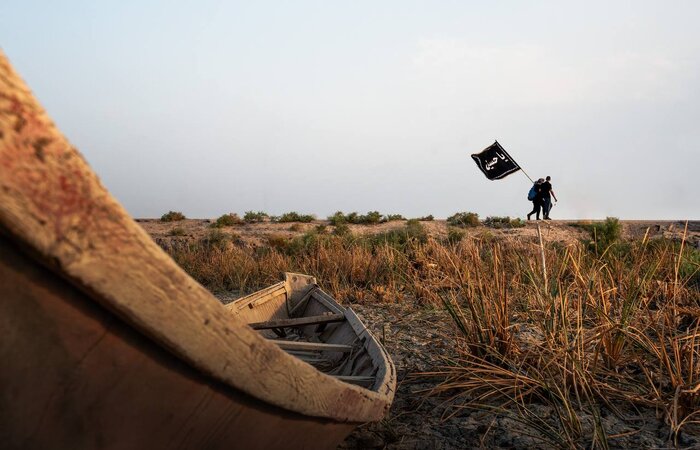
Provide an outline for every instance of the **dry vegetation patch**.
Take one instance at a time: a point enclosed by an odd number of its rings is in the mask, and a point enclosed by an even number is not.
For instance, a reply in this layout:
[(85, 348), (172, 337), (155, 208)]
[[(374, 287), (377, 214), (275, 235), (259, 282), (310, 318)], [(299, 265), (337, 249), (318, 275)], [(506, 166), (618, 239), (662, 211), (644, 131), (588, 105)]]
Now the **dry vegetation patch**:
[[(396, 309), (410, 308), (419, 315), (422, 307), (442, 311), (440, 328), (450, 330), (435, 342), (449, 342), (449, 351), (439, 351), (428, 343), (413, 348), (407, 339), (398, 350), (395, 343), (387, 345), (392, 355), (413, 351), (431, 355), (428, 364), (400, 369), (401, 380), (418, 379), (421, 393), (400, 387), (399, 395), (435, 398), (426, 420), (434, 428), (477, 430), (479, 441), (469, 440), (463, 432), (454, 438), (454, 446), (485, 445), (584, 447), (695, 445), (700, 411), (700, 253), (695, 223), (689, 229), (622, 224), (612, 219), (598, 224), (543, 224), (543, 246), (539, 244), (534, 226), (498, 229), (482, 227), (449, 228), (444, 222), (399, 221), (370, 226), (354, 225), (341, 235), (325, 222), (309, 224), (297, 233), (288, 231), (289, 226), (268, 230), (266, 243), (251, 245), (244, 235), (249, 224), (236, 229), (243, 234), (232, 246), (207, 245), (195, 237), (188, 246), (168, 247), (176, 261), (209, 289), (246, 292), (277, 282), (281, 271), (296, 271), (314, 275), (338, 300), (361, 304), (367, 314), (392, 307), (372, 308), (371, 304), (397, 304)], [(382, 437), (380, 444), (408, 449), (406, 441), (396, 437), (403, 417), (411, 417), (405, 399), (397, 398), (397, 408), (384, 424), (359, 431)], [(416, 331), (430, 332), (431, 328), (415, 320)], [(450, 439), (447, 435), (433, 433), (431, 439)]]

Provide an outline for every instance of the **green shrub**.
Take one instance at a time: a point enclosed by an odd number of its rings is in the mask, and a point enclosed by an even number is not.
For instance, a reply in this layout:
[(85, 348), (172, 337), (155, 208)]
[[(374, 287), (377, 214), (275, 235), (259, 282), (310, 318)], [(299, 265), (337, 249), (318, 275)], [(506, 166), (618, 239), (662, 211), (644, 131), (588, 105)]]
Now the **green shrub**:
[(327, 230), (327, 226), (324, 224), (320, 224), (315, 227), (314, 231), (319, 234), (325, 234)]
[(476, 237), (483, 243), (493, 243), (497, 242), (497, 238), (496, 237), (490, 230), (486, 229), (486, 230), (479, 232)]
[(335, 226), (343, 223), (356, 224), (364, 224), (369, 225), (387, 222), (393, 220), (406, 220), (399, 214), (384, 216), (377, 211), (369, 211), (367, 214), (361, 215), (356, 212), (352, 212), (346, 215), (342, 211), (338, 211), (328, 218), (330, 224)]
[(484, 221), (484, 225), (493, 228), (517, 228), (524, 227), (525, 223), (522, 219), (518, 218), (511, 218), (508, 216), (503, 217), (493, 216), (488, 216)]
[(279, 252), (291, 257), (301, 257), (307, 255), (313, 254), (321, 245), (325, 245), (334, 240), (340, 239), (338, 237), (318, 232), (316, 227), (300, 236), (289, 238), (279, 235), (271, 235), (267, 237), (269, 247), (273, 248)]
[(185, 220), (186, 218), (184, 214), (180, 212), (174, 211), (169, 211), (169, 212), (163, 215), (160, 220), (163, 222), (169, 222)]
[(333, 215), (328, 217), (328, 220), (331, 225), (336, 226), (340, 224), (343, 224), (347, 222), (347, 218), (343, 212), (342, 211), (338, 211), (333, 214)]
[(622, 232), (622, 226), (617, 218), (613, 217), (607, 217), (604, 222), (588, 223), (584, 223), (578, 222), (575, 226), (585, 229), (591, 234), (591, 240), (587, 242), (589, 249), (597, 254), (601, 254), (620, 241)]
[(377, 224), (381, 222), (383, 217), (382, 214), (377, 211), (371, 211), (364, 215), (360, 216), (359, 219), (359, 223), (366, 224)]
[(411, 235), (416, 236), (424, 236), (426, 239), (421, 239), (421, 241), (427, 241), (427, 237), (427, 233), (424, 226), (418, 220), (414, 219), (406, 220), (405, 228)]
[(526, 223), (523, 219), (519, 218), (513, 218), (510, 223), (510, 227), (513, 228), (518, 228), (525, 227)]
[(459, 212), (447, 218), (447, 224), (452, 226), (464, 228), (467, 227), (475, 227), (479, 225), (479, 217), (477, 213), (469, 212)]
[(296, 212), (292, 211), (293, 212), (288, 212), (283, 214), (277, 218), (276, 217), (276, 222), (282, 223), (297, 222), (307, 223), (311, 222), (316, 218), (312, 215), (302, 215)]
[(686, 247), (683, 253), (679, 267), (679, 278), (688, 280), (688, 284), (697, 288), (699, 288), (700, 282), (700, 250), (692, 248)]
[(215, 228), (219, 228), (237, 225), (243, 224), (245, 222), (235, 213), (228, 213), (230, 214), (225, 214), (216, 219), (216, 221), (209, 226)]
[(225, 249), (229, 242), (233, 241), (233, 236), (218, 229), (213, 229), (202, 239), (202, 243), (206, 246), (221, 249)]
[(622, 225), (617, 218), (613, 217), (607, 217), (605, 221), (602, 224), (598, 223), (593, 226), (596, 231), (597, 238), (606, 242), (611, 243), (618, 241), (621, 237), (622, 233)]
[(174, 227), (169, 231), (167, 235), (170, 236), (184, 236), (186, 235), (186, 231), (181, 227)]
[(423, 225), (418, 220), (408, 220), (404, 228), (394, 229), (368, 237), (370, 244), (375, 247), (379, 245), (387, 244), (397, 248), (402, 248), (413, 241), (421, 243), (427, 242), (428, 235)]
[(349, 226), (345, 223), (336, 224), (334, 229), (333, 234), (340, 236), (345, 236), (350, 234), (350, 230)]
[(418, 220), (421, 221), (432, 221), (434, 220), (434, 216), (432, 215), (422, 217), (416, 219)]
[(246, 211), (244, 214), (243, 220), (247, 223), (258, 223), (262, 222), (267, 218), (269, 217), (267, 213), (260, 211), (256, 212), (252, 211)]
[(459, 228), (450, 226), (448, 229), (447, 242), (453, 244), (460, 242), (464, 237), (465, 237), (466, 233), (465, 231)]

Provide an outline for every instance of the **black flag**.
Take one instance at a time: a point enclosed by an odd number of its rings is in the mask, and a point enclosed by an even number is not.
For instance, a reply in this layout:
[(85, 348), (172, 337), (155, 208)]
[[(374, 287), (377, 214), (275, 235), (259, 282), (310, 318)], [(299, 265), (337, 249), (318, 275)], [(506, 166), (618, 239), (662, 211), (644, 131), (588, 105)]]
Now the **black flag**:
[(496, 140), (492, 145), (486, 148), (479, 153), (470, 155), (489, 180), (494, 180), (503, 178), (508, 175), (519, 170), (519, 166), (510, 156)]

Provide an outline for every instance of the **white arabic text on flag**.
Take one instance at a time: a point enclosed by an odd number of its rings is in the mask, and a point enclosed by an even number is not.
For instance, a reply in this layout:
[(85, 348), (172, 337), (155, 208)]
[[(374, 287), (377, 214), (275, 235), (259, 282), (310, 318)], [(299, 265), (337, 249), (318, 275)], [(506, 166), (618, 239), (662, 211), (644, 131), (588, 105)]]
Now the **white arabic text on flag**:
[(479, 168), (489, 180), (501, 179), (510, 174), (520, 170), (520, 167), (497, 141), (479, 153), (470, 155), (474, 160)]

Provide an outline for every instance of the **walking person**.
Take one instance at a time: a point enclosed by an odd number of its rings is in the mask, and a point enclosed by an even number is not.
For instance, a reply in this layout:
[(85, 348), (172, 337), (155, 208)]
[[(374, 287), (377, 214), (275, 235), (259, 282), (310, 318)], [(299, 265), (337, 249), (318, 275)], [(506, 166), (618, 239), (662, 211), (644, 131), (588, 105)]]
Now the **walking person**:
[(551, 220), (549, 216), (550, 211), (552, 206), (551, 199), (553, 197), (555, 201), (558, 201), (550, 183), (551, 177), (547, 175), (545, 182), (541, 184), (540, 189), (541, 194), (542, 198), (542, 203), (543, 215), (545, 220)]
[[(536, 220), (540, 220), (540, 214), (542, 203), (541, 186), (545, 179), (541, 178), (534, 183), (530, 193), (534, 190), (534, 198), (532, 196), (533, 210), (527, 214), (527, 220), (531, 220), (532, 214), (536, 214)], [(532, 197), (531, 196), (529, 194), (528, 198)]]

